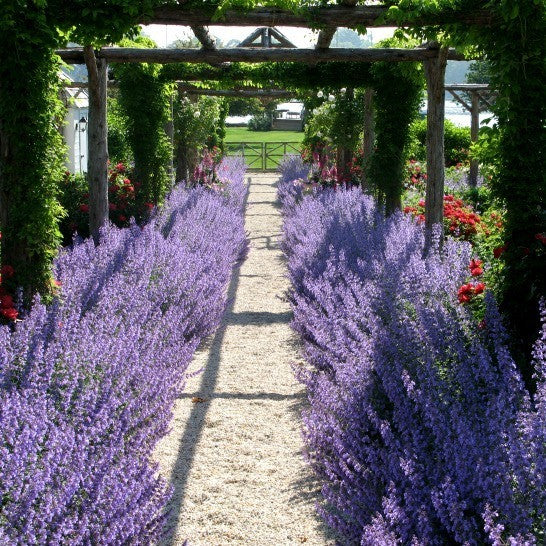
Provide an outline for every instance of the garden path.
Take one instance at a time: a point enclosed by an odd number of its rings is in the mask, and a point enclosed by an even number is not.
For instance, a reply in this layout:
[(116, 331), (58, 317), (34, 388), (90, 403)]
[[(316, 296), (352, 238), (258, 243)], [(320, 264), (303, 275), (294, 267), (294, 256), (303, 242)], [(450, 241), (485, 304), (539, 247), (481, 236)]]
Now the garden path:
[(189, 546), (254, 545), (333, 545), (316, 515), (314, 506), (319, 497), (318, 489), (302, 457), (302, 443), (300, 433), (300, 411), (305, 399), (302, 388), (294, 379), (291, 364), (298, 359), (297, 345), (289, 326), (291, 315), (289, 306), (284, 297), (288, 284), (285, 265), (278, 244), (282, 221), (276, 198), (276, 175), (252, 175), (246, 215), (246, 226), (251, 244), (248, 258), (234, 273), (229, 289), (230, 302), (221, 326), (208, 345), (196, 354), (189, 371), (203, 369), (202, 373), (190, 379), (175, 407), (171, 433), (161, 442), (156, 451), (161, 474), (171, 481), (174, 491), (165, 546), (182, 545), (187, 538)]

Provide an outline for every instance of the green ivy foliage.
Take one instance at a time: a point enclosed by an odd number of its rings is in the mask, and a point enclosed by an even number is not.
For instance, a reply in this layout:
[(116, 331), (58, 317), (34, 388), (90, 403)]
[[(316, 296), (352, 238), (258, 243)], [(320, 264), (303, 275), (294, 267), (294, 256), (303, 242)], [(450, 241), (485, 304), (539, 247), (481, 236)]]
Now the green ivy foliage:
[(177, 182), (181, 181), (191, 175), (198, 160), (199, 154), (203, 147), (211, 148), (215, 146), (222, 147), (225, 134), (225, 118), (227, 114), (227, 108), (225, 100), (207, 96), (190, 99), (187, 95), (175, 102), (174, 115), (174, 123), (177, 170)]
[(58, 72), (60, 65), (52, 50), (58, 42), (58, 33), (47, 25), (44, 11), (34, 3), (18, 1), (4, 4), (0, 13), (0, 49), (3, 53), (0, 63), (0, 223), (3, 265), (12, 265), (16, 275), (2, 284), (8, 288), (23, 287), (26, 299), (30, 300), (36, 288), (46, 295), (51, 289), (51, 261), (56, 254), (60, 238), (58, 223), (64, 212), (57, 201), (58, 183), (62, 178), (65, 149), (58, 128), (62, 126), (64, 110), (59, 98)]
[[(409, 127), (417, 116), (422, 97), (422, 91), (424, 87), (424, 76), (420, 63), (397, 63), (379, 62), (373, 64), (371, 69), (374, 85), (375, 132), (376, 148), (369, 166), (369, 179), (375, 187), (379, 200), (384, 203), (386, 212), (390, 214), (401, 207), (401, 198), (403, 190), (404, 167), (407, 156), (410, 139)], [(382, 41), (378, 46), (385, 47), (415, 46), (415, 43), (394, 38)]]
[[(155, 64), (141, 63), (137, 64), (118, 64), (113, 67), (114, 78), (119, 81), (119, 105), (126, 121), (127, 139), (131, 147), (134, 164), (133, 176), (136, 183), (141, 183), (139, 197), (144, 202), (161, 203), (171, 187), (169, 165), (172, 154), (172, 146), (165, 132), (165, 126), (170, 118), (170, 99), (172, 92), (172, 84), (168, 84), (159, 77), (161, 67)], [(152, 40), (144, 37), (137, 37), (134, 41), (124, 40), (121, 45), (127, 47), (156, 47)]]
[(115, 164), (121, 162), (127, 165), (134, 163), (134, 159), (129, 140), (128, 131), (128, 122), (127, 117), (120, 106), (118, 98), (119, 94), (116, 90), (109, 88), (107, 102), (107, 115), (108, 137), (108, 153), (111, 164)]

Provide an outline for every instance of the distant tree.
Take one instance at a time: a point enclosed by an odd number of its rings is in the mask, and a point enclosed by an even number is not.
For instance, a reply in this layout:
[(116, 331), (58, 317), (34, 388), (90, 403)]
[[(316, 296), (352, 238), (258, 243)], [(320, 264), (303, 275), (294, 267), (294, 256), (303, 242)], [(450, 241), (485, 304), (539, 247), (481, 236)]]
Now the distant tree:
[(245, 99), (234, 98), (229, 100), (229, 116), (241, 116), (252, 115), (254, 116), (263, 112), (265, 108), (259, 99), (255, 98)]
[[(197, 38), (193, 35), (194, 34), (190, 32), (185, 34), (181, 37), (171, 43), (166, 47), (173, 49), (199, 49), (201, 46), (201, 44)], [(220, 48), (224, 47), (222, 40), (216, 36), (212, 36), (212, 37), (216, 43), (216, 47)]]
[(372, 46), (372, 38), (368, 35), (361, 36), (356, 31), (345, 28), (340, 28), (335, 33), (331, 43), (332, 47), (345, 48), (366, 48)]
[(466, 76), (466, 83), (480, 83), (489, 84), (491, 77), (491, 70), (490, 65), (488, 61), (473, 61), (470, 66)]

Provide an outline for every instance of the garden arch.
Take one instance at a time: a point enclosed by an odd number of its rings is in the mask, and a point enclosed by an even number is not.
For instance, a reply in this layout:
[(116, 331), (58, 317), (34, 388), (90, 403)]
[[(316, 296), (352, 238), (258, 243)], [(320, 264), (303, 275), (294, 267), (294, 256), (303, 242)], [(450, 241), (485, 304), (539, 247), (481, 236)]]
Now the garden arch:
[[(137, 23), (187, 24), (202, 36), (204, 47), (200, 59), (214, 62), (233, 61), (240, 54), (236, 51), (215, 52), (207, 41), (206, 25), (274, 26), (280, 23), (289, 26), (321, 27), (324, 31), (318, 49), (308, 52), (310, 63), (332, 58), (332, 51), (321, 46), (329, 43), (326, 35), (338, 26), (359, 27), (396, 26), (421, 30), (420, 37), (434, 40), (439, 28), (446, 32), (451, 43), (464, 45), (477, 44), (493, 66), (495, 89), (500, 93), (495, 107), (501, 130), (498, 142), (499, 171), (493, 190), (507, 205), (506, 235), (510, 243), (503, 258), (507, 266), (504, 291), (517, 303), (511, 311), (518, 324), (529, 324), (529, 309), (533, 309), (534, 323), (538, 320), (537, 301), (546, 292), (543, 252), (524, 253), (535, 244), (535, 235), (546, 233), (544, 155), (546, 146), (545, 109), (542, 86), (545, 78), (546, 45), (543, 38), (546, 28), (544, 3), (529, 0), (513, 3), (476, 0), (454, 4), (450, 2), (390, 2), (386, 5), (354, 6), (351, 0), (336, 6), (319, 7), (299, 6), (292, 11), (266, 7), (234, 12), (227, 3), (205, 2), (199, 10), (192, 4), (162, 5), (158, 0), (143, 0), (139, 3), (119, 1), (99, 6), (94, 3), (82, 10), (82, 5), (52, 0), (27, 9), (16, 3), (7, 7), (1, 26), (0, 45), (3, 51), (18, 51), (18, 55), (4, 56), (0, 65), (0, 217), (3, 231), (2, 250), (22, 274), (24, 286), (46, 290), (50, 279), (49, 265), (58, 245), (58, 209), (55, 204), (55, 181), (60, 169), (60, 161), (51, 161), (51, 144), (59, 141), (47, 127), (51, 124), (47, 112), (57, 66), (53, 52), (63, 39), (58, 30), (69, 32), (81, 43), (101, 45), (116, 42)], [(445, 60), (445, 49), (439, 49), (420, 58), (413, 50), (403, 54), (428, 63), (427, 73), (436, 85), (429, 85), (429, 93), (438, 93), (443, 86), (438, 75)], [(91, 71), (94, 83), (99, 82), (108, 56), (122, 55), (121, 49), (110, 53), (106, 48), (94, 55), (89, 44), (86, 57), (98, 67)], [(30, 104), (21, 99), (30, 76), (37, 99)], [(438, 201), (431, 200), (427, 228), (435, 220), (433, 211), (438, 209)], [(440, 120), (442, 104), (435, 110), (433, 101), (429, 99), (432, 109), (430, 120)], [(436, 178), (437, 153), (430, 160), (431, 177)], [(38, 151), (30, 163), (25, 156), (30, 146)], [(432, 130), (428, 143), (442, 140)], [(97, 226), (103, 212), (97, 204)], [(26, 169), (28, 174), (21, 182), (21, 172)], [(355, 59), (348, 51), (344, 60)], [(40, 212), (31, 218), (32, 207)]]

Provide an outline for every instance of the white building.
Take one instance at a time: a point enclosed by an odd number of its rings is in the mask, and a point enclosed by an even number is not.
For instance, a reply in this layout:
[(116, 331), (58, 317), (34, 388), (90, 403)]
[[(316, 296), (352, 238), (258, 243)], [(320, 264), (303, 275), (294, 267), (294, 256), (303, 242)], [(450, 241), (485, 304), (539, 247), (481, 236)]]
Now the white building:
[[(63, 98), (67, 107), (67, 111), (62, 132), (68, 149), (66, 161), (66, 169), (72, 173), (78, 173), (87, 172), (87, 124), (89, 103), (87, 90), (79, 88), (65, 87), (63, 90)], [(62, 71), (59, 77), (64, 81), (74, 81)]]

